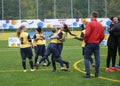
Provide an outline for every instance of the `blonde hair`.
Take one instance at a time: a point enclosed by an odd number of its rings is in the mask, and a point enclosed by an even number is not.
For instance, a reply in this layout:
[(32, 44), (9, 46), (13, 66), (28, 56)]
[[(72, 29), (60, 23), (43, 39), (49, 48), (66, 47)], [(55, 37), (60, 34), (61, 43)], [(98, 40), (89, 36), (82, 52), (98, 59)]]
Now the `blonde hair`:
[(20, 37), (21, 31), (26, 27), (23, 25), (19, 27), (17, 31), (17, 36)]

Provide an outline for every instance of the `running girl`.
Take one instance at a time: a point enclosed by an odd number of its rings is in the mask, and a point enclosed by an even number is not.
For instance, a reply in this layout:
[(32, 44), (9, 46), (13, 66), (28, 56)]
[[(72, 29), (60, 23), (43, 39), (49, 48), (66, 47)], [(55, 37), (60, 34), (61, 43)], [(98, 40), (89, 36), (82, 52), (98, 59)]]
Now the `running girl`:
[[(65, 39), (68, 32), (71, 36), (77, 36), (74, 34), (72, 34), (68, 28), (69, 27), (65, 24), (63, 24), (63, 25), (60, 30), (59, 30), (57, 35), (55, 36), (50, 37), (53, 38), (57, 38), (58, 39), (57, 44), (57, 48), (60, 54), (60, 57), (63, 49), (63, 44), (65, 41)], [(53, 68), (53, 72), (56, 71), (56, 66), (55, 62), (54, 55), (52, 55), (52, 65), (54, 69)], [(68, 70), (69, 66), (69, 62), (65, 61), (62, 62), (66, 65), (66, 69)]]
[[(57, 48), (57, 43), (58, 39), (56, 38), (51, 38), (50, 43), (48, 46), (47, 50), (44, 57), (40, 59), (41, 60), (37, 63), (36, 68), (36, 70), (39, 66), (39, 64), (47, 58), (48, 58), (49, 55), (52, 54), (54, 55), (55, 59), (56, 60), (60, 63), (61, 67), (61, 70), (67, 70), (64, 68), (63, 61), (60, 57), (60, 54)], [(57, 31), (58, 30), (54, 29), (51, 31), (54, 33), (52, 34), (56, 36), (57, 35)], [(50, 65), (50, 62), (47, 64)]]

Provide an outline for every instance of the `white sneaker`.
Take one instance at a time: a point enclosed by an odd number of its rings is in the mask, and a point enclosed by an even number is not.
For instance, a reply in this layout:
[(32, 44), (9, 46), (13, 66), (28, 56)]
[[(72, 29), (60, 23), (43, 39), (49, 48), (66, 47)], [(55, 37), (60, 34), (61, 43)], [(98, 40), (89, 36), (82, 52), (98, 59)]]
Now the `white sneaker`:
[(46, 62), (45, 64), (44, 62), (43, 66), (47, 66)]
[(63, 67), (61, 67), (61, 69), (66, 69)]
[(27, 70), (23, 70), (23, 72), (27, 72)]
[(39, 62), (36, 63), (39, 64)]
[(32, 69), (31, 69), (32, 72), (36, 70)]

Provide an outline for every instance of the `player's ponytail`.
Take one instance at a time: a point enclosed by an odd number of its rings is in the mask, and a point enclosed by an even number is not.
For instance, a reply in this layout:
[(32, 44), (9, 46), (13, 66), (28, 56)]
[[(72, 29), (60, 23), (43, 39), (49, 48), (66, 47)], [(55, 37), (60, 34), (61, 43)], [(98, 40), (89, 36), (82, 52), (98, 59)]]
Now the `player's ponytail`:
[(21, 31), (26, 27), (22, 25), (22, 26), (19, 27), (17, 31), (17, 37), (20, 37)]
[(69, 33), (70, 35), (75, 36), (77, 35), (71, 33), (71, 32), (66, 24), (63, 24), (64, 28), (64, 31)]

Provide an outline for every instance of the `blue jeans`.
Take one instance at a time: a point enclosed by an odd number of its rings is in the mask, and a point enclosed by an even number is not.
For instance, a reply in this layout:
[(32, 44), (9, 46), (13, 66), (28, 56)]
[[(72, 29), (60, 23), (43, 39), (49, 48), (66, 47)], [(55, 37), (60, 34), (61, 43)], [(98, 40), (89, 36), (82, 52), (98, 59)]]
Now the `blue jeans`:
[(87, 76), (90, 76), (90, 67), (89, 63), (92, 53), (94, 54), (95, 58), (95, 74), (99, 74), (100, 60), (100, 51), (99, 44), (93, 43), (94, 44), (90, 43), (87, 43), (85, 46), (84, 59), (84, 61), (86, 73)]

